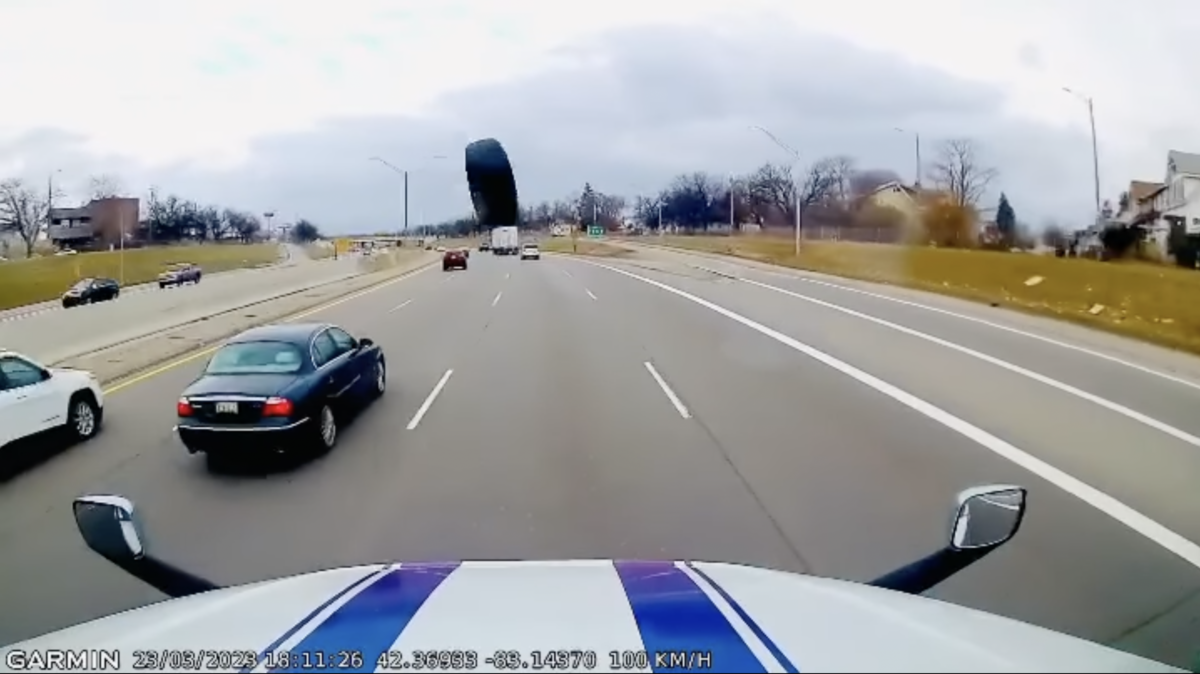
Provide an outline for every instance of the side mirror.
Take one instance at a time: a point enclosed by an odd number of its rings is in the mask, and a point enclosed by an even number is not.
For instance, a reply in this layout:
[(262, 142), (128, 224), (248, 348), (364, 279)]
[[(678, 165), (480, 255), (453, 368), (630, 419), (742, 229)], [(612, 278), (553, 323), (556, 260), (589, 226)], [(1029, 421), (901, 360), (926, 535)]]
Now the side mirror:
[(363, 338), (358, 341), (359, 348), (366, 348), (370, 347), (374, 345), (374, 341), (369, 338)]
[(875, 587), (913, 594), (921, 594), (949, 578), (988, 555), (1012, 538), (1018, 531), (1025, 513), (1027, 489), (1012, 485), (987, 485), (967, 489), (959, 492), (950, 527), (948, 544), (944, 548), (879, 577), (869, 584)]
[(148, 554), (141, 524), (131, 500), (119, 495), (84, 495), (76, 498), (73, 503), (73, 512), (78, 529), (89, 548), (123, 570), (169, 596), (176, 598), (219, 589), (214, 583), (186, 572)]
[(950, 548), (959, 551), (996, 547), (1008, 541), (1017, 533), (1024, 516), (1027, 490), (1018, 486), (1002, 485), (993, 485), (970, 488), (959, 493), (950, 533)]
[(124, 566), (143, 558), (145, 554), (141, 524), (134, 511), (134, 504), (124, 497), (108, 495), (79, 496), (73, 503), (74, 518), (84, 540), (90, 549), (117, 565)]

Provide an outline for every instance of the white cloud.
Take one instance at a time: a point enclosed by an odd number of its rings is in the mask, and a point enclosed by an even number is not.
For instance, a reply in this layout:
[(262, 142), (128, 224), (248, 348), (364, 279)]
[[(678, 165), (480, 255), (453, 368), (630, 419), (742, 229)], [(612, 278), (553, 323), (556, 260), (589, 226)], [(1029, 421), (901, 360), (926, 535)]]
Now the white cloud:
[[(285, 0), (154, 1), (21, 0), (0, 6), (0, 68), (6, 89), (25, 92), (18, 105), (0, 106), (0, 133), (11, 137), (34, 126), (54, 126), (87, 135), (96, 151), (123, 152), (154, 163), (189, 158), (239, 158), (249, 140), (264, 133), (304, 129), (327, 117), (416, 112), (442, 94), (480, 84), (501, 81), (537, 70), (546, 50), (615, 26), (670, 17), (678, 9), (663, 5), (628, 13), (593, 5), (534, 2), (390, 2), (386, 0), (359, 0), (343, 6)], [(717, 4), (700, 2), (688, 8), (689, 14), (702, 15)]]
[[(703, 24), (729, 34), (755, 30), (754, 18), (764, 11), (806, 33), (832, 35), (970, 80), (993, 85), (1005, 93), (995, 111), (1065, 130), (1086, 134), (1086, 109), (1060, 89), (1065, 84), (1096, 97), (1105, 194), (1113, 194), (1132, 178), (1158, 178), (1167, 147), (1200, 150), (1200, 135), (1191, 113), (1200, 103), (1200, 84), (1192, 78), (1188, 47), (1200, 24), (1200, 6), (1188, 0), (1153, 0), (1135, 5), (1108, 0), (1011, 0), (1005, 3), (977, 0), (852, 1), (825, 3), (766, 0), (668, 2), (659, 0), (551, 3), (544, 0), (414, 1), (360, 0), (341, 5), (274, 0), (170, 0), (4, 0), (0, 7), (0, 84), (9, 95), (0, 107), (0, 144), (37, 129), (57, 128), (80, 136), (94, 155), (126, 157), (150, 171), (185, 161), (232, 172), (250, 161), (254, 141), (268, 136), (315, 131), (322, 120), (428, 114), (446, 95), (517, 80), (562, 65), (558, 50), (615, 30), (650, 24)], [(484, 114), (441, 120), (463, 138), (490, 134)], [(925, 114), (920, 131), (929, 138), (952, 131), (956, 120)], [(1090, 182), (1090, 147), (1082, 136), (1077, 145), (1079, 181)], [(794, 70), (835, 68), (837, 63), (788, 63)], [(614, 144), (638, 145), (638, 129), (628, 129)], [(0, 163), (10, 167), (30, 164), (32, 157), (8, 156)], [(679, 153), (703, 154), (703, 148), (687, 147)]]

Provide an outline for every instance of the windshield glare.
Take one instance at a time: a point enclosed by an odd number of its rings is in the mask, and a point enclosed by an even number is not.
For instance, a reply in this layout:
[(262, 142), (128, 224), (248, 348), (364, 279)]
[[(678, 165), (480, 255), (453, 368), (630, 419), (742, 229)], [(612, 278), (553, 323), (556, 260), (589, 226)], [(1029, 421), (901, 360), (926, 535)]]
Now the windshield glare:
[(302, 368), (303, 358), (300, 349), (290, 343), (264, 341), (229, 344), (218, 350), (213, 356), (205, 370), (205, 374), (284, 374), (297, 372)]
[(88, 288), (92, 283), (92, 279), (82, 279), (72, 286), (71, 290), (83, 290)]

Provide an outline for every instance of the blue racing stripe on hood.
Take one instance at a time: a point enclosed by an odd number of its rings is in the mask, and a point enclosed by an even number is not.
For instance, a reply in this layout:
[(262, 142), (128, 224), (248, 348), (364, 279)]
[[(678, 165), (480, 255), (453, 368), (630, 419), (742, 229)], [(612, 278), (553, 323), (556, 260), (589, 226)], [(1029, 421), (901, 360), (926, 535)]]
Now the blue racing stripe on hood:
[[(259, 653), (257, 661), (260, 666), (266, 661), (266, 656), (277, 651), (282, 644), (293, 636), (323, 611), (342, 597), (364, 583), (379, 577), (388, 569), (379, 569), (371, 573), (364, 575), (335, 594), (318, 606)], [(248, 673), (253, 669), (248, 667), (240, 670), (240, 674)]]
[(798, 669), (758, 624), (728, 592), (701, 569), (689, 562), (687, 566), (705, 581), (715, 591), (724, 599), (789, 674), (798, 674)]
[[(421, 607), (437, 588), (461, 564), (456, 563), (405, 564), (374, 582), (341, 606), (298, 644), (288, 650), (294, 660), (308, 657), (313, 669), (298, 668), (277, 669), (271, 671), (326, 672), (333, 668), (340, 672), (375, 672), (378, 657), (388, 650), (408, 625)], [(363, 661), (359, 667), (350, 666), (338, 653), (361, 653)]]
[[(649, 658), (649, 665), (654, 672), (684, 672), (701, 667), (710, 671), (739, 672), (766, 672), (764, 666), (718, 608), (692, 579), (672, 562), (615, 561), (614, 565), (622, 583)], [(683, 658), (682, 662), (667, 659), (676, 654)], [(710, 653), (711, 661), (695, 660)]]

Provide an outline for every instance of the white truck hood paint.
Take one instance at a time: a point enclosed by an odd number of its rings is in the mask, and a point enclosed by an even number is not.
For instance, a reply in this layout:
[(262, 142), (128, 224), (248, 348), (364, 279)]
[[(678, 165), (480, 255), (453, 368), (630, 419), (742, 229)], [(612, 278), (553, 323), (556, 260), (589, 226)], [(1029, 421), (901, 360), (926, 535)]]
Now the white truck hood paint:
[[(0, 649), (0, 671), (34, 670), (46, 656), (99, 653), (81, 649), (112, 649), (119, 661), (57, 662), (60, 671), (96, 671), (105, 664), (129, 671), (140, 665), (163, 671), (268, 671), (275, 664), (285, 671), (386, 671), (386, 664), (413, 663), (415, 650), (460, 651), (457, 671), (513, 669), (490, 658), (519, 659), (517, 670), (612, 671), (614, 652), (623, 671), (668, 671), (665, 660), (711, 671), (1132, 672), (1183, 671), (1056, 632), (947, 603), (846, 582), (728, 563), (566, 561), (372, 565), (331, 570), (194, 595), (110, 616)], [(567, 651), (564, 668), (546, 666), (555, 651)], [(362, 667), (342, 667), (358, 656)]]

